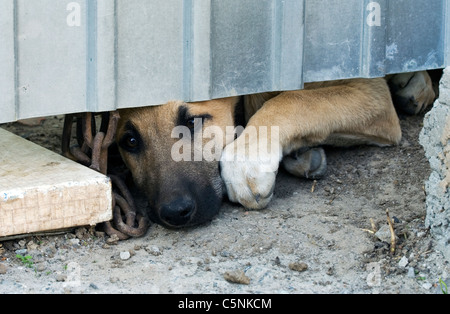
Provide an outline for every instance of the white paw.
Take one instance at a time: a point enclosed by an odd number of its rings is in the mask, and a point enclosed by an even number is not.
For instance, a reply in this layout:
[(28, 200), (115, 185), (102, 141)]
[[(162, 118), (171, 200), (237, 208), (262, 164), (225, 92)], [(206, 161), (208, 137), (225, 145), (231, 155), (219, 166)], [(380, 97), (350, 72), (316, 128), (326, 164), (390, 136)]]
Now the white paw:
[(275, 148), (272, 153), (265, 150), (259, 150), (257, 145), (246, 144), (238, 140), (228, 145), (223, 151), (220, 163), (221, 167), (221, 173), (230, 201), (239, 203), (248, 209), (256, 210), (265, 208), (271, 200), (274, 192), (275, 182), (281, 158), (281, 151)]

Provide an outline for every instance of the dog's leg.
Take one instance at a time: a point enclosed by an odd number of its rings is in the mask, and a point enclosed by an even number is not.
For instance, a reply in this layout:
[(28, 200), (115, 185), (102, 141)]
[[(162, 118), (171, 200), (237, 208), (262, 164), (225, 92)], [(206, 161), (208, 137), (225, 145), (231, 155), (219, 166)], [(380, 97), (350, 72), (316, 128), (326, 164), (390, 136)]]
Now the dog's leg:
[[(262, 107), (250, 120), (242, 135), (235, 141), (226, 147), (221, 158), (222, 177), (231, 201), (238, 202), (250, 209), (261, 209), (268, 205), (273, 195), (275, 180), (279, 164), (283, 157), (303, 147), (313, 147), (324, 143), (340, 145), (348, 145), (356, 143), (367, 143), (379, 145), (395, 145), (401, 140), (401, 133), (399, 121), (394, 108), (388, 87), (384, 79), (360, 79), (340, 82), (341, 84), (306, 90), (285, 92), (266, 102)], [(273, 140), (265, 148), (260, 146), (262, 137)], [(251, 136), (255, 131), (257, 136)]]
[(407, 113), (413, 115), (418, 114), (423, 111), (434, 102), (436, 95), (431, 78), (426, 70), (425, 71), (417, 72), (398, 74), (388, 77), (388, 83), (390, 87), (394, 103), (398, 108)]
[(324, 149), (320, 147), (316, 148), (306, 148), (306, 147), (295, 151), (288, 155), (283, 158), (282, 164), (286, 171), (293, 175), (303, 178), (317, 180), (322, 178), (326, 175), (327, 167), (326, 155)]

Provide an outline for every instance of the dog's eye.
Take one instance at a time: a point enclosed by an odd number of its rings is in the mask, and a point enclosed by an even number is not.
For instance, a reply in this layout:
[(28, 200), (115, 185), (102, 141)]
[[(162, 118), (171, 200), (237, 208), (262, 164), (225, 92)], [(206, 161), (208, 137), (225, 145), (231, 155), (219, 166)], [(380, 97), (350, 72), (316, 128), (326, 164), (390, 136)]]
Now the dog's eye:
[(130, 136), (126, 137), (125, 142), (125, 143), (129, 148), (134, 149), (138, 146), (138, 141), (135, 137)]
[(133, 128), (127, 131), (126, 131), (119, 142), (120, 147), (126, 151), (130, 153), (136, 154), (137, 153), (141, 150), (142, 146), (139, 133)]
[(195, 126), (195, 119), (197, 118), (191, 118), (186, 121), (186, 125), (189, 129), (193, 130)]
[(205, 114), (206, 115), (202, 115), (190, 117), (186, 119), (184, 125), (188, 127), (191, 131), (195, 130), (196, 126), (197, 128), (201, 128), (204, 123), (208, 120), (212, 119), (213, 118), (209, 115)]

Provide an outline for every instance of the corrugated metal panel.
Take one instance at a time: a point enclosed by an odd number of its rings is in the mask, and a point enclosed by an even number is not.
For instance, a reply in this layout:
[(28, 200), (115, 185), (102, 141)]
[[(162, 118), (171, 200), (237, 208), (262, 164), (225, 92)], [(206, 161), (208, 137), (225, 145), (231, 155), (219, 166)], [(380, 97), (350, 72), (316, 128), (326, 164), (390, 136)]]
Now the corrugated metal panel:
[(450, 66), (450, 1), (446, 0), (444, 2), (445, 9), (444, 7), (444, 16), (446, 17), (444, 31), (443, 35), (442, 35), (444, 39), (444, 48), (445, 64), (446, 66)]
[(369, 38), (383, 35), (380, 28), (368, 26), (364, 17), (368, 15), (365, 11), (368, 1), (352, 0), (343, 1), (335, 0), (309, 0), (306, 7), (306, 24), (305, 59), (304, 69), (305, 73), (305, 80), (308, 82), (328, 80), (334, 80), (338, 78), (347, 78), (371, 75), (369, 68), (375, 54), (370, 54), (373, 48)]
[(162, 103), (170, 99), (181, 99), (183, 88), (183, 58), (185, 46), (184, 37), (184, 30), (183, 1), (174, 0), (156, 1), (128, 0), (118, 0), (116, 9), (117, 23), (116, 27), (117, 37), (116, 73), (117, 77), (117, 106), (122, 107), (132, 107)]
[(154, 2), (151, 6), (142, 5), (142, 0), (117, 1), (117, 106), (122, 107), (130, 107), (162, 103), (170, 99), (200, 100), (281, 89), (300, 89), (302, 83), (303, 1), (241, 0), (182, 1), (174, 0)]
[(0, 122), (12, 121), (16, 119), (15, 110), (15, 72), (14, 29), (14, 6), (12, 1), (2, 1), (0, 4), (0, 78)]
[[(0, 89), (1, 93), (0, 108), (0, 122), (10, 121), (21, 118), (53, 114), (59, 112), (68, 112), (77, 111), (85, 106), (86, 80), (86, 25), (70, 29), (66, 24), (67, 3), (63, 1), (41, 0), (32, 2), (25, 0), (8, 1), (3, 0), (0, 5), (0, 36), (1, 40), (0, 51)], [(80, 9), (85, 10), (85, 2), (79, 1)]]
[[(78, 110), (86, 104), (86, 84), (87, 40), (87, 33), (86, 24), (82, 23), (77, 27), (70, 27), (66, 24), (67, 10), (67, 2), (63, 1), (45, 0), (34, 1), (24, 0), (16, 0), (15, 32), (16, 58), (16, 113), (18, 117), (46, 115), (56, 112), (70, 112)], [(81, 14), (85, 15), (86, 5), (85, 1), (79, 1)]]
[(210, 91), (212, 97), (222, 97), (237, 94), (241, 95), (272, 90), (302, 89), (303, 29), (304, 6), (303, 1), (288, 1), (248, 0), (243, 2), (239, 0), (213, 0), (211, 8), (211, 44), (209, 48), (211, 56), (211, 82)]
[(358, 77), (376, 77), (390, 73), (437, 68), (450, 64), (450, 6), (447, 0), (204, 0), (89, 0), (67, 1), (41, 0), (0, 0), (0, 123), (28, 117), (85, 111), (104, 111), (119, 108), (160, 104), (172, 99), (191, 101), (268, 91), (299, 89), (306, 82)]
[(445, 8), (444, 12), (446, 12), (444, 14), (446, 18), (446, 22), (444, 34), (443, 33), (445, 44), (444, 52), (445, 58), (445, 62), (446, 66), (450, 66), (450, 1), (446, 0), (445, 3), (446, 8)]
[(387, 41), (386, 66), (387, 72), (392, 73), (405, 72), (437, 68), (442, 67), (445, 63), (444, 53), (445, 41), (449, 41), (450, 37), (445, 37), (445, 29), (447, 16), (446, 13), (447, 1), (428, 0), (398, 1), (389, 1), (389, 10), (387, 14), (389, 21)]
[(388, 74), (439, 68), (449, 64), (449, 59), (445, 60), (445, 55), (448, 51), (450, 36), (448, 32), (450, 22), (449, 11), (449, 5), (447, 0), (380, 0), (376, 1), (366, 0), (308, 0), (306, 8), (306, 32), (304, 68), (305, 72), (304, 77), (306, 82), (359, 77), (380, 77)]

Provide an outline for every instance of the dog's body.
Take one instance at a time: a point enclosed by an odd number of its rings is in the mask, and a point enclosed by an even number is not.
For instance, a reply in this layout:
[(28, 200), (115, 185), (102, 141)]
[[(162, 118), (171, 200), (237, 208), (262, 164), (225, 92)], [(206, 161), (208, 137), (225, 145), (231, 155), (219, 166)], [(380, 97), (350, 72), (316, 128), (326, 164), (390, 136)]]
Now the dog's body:
[[(304, 90), (261, 94), (192, 103), (174, 101), (162, 106), (121, 110), (117, 139), (123, 159), (130, 170), (136, 184), (149, 198), (149, 215), (151, 219), (168, 227), (179, 227), (193, 225), (210, 220), (218, 213), (225, 191), (231, 201), (237, 202), (250, 209), (265, 208), (272, 198), (279, 162), (283, 164), (287, 171), (295, 175), (310, 178), (321, 178), (326, 170), (326, 159), (323, 149), (316, 147), (323, 145), (347, 146), (361, 144), (385, 146), (398, 144), (402, 138), (399, 121), (392, 99), (396, 100), (403, 109), (411, 113), (417, 113), (433, 102), (435, 97), (430, 77), (425, 71), (416, 73), (377, 79), (358, 79), (308, 84)], [(246, 125), (241, 135), (237, 139), (228, 132), (241, 123), (244, 113)], [(208, 147), (217, 158), (196, 158)], [(193, 158), (174, 158), (174, 153)], [(216, 131), (213, 136), (210, 131), (214, 125)], [(184, 127), (190, 133), (182, 132), (180, 126)], [(391, 83), (392, 97), (387, 81)], [(180, 140), (180, 133), (184, 134)]]

